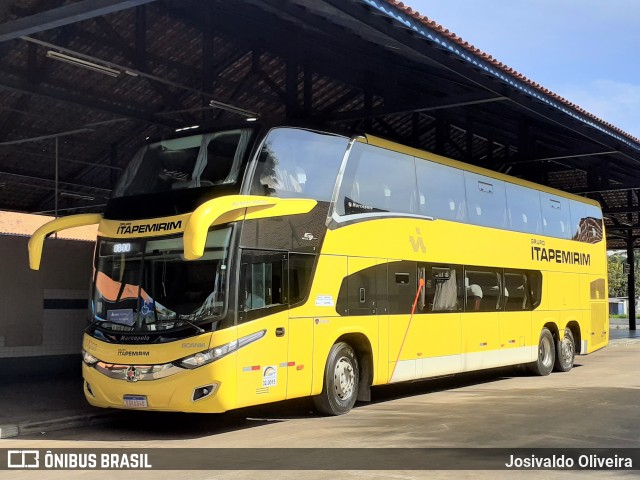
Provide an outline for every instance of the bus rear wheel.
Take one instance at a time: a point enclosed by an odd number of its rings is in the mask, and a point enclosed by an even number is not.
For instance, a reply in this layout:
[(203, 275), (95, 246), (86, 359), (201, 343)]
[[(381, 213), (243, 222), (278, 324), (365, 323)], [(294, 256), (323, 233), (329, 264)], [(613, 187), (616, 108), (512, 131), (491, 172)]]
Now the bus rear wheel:
[(575, 358), (575, 344), (574, 337), (570, 328), (565, 328), (563, 340), (558, 340), (556, 347), (556, 355), (554, 369), (555, 371), (566, 372), (572, 369)]
[(313, 398), (316, 409), (321, 413), (328, 415), (341, 415), (349, 412), (356, 402), (359, 384), (359, 365), (355, 352), (349, 344), (342, 342), (333, 345), (330, 351), (325, 368), (324, 383), (321, 394)]
[(554, 367), (555, 359), (556, 355), (555, 350), (555, 343), (552, 335), (548, 328), (544, 327), (541, 332), (539, 340), (537, 360), (530, 364), (530, 370), (533, 374), (541, 376), (546, 376), (550, 374)]

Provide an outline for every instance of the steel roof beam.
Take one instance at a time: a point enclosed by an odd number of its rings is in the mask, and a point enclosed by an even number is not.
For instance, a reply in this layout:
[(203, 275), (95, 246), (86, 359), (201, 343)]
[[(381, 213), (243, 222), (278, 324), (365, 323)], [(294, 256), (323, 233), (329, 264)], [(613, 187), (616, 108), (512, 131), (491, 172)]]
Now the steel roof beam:
[[(98, 26), (107, 36), (111, 44), (116, 45), (126, 59), (133, 63), (135, 68), (151, 76), (153, 72), (147, 67), (146, 56), (146, 47), (143, 32), (140, 25), (136, 25), (136, 44), (133, 48), (129, 46), (125, 40), (113, 27), (108, 21), (103, 18), (97, 18), (95, 21)], [(152, 78), (148, 77), (143, 77), (156, 91), (173, 110), (183, 110), (184, 106), (173, 92), (169, 91), (168, 87)], [(185, 123), (191, 123), (195, 121), (193, 116), (184, 113), (180, 115)], [(144, 17), (138, 11), (136, 18), (139, 23), (144, 23), (139, 19)]]
[(599, 193), (610, 192), (618, 192), (623, 191), (640, 189), (640, 185), (638, 184), (620, 183), (622, 184), (615, 184), (606, 186), (594, 187), (588, 187), (581, 189), (567, 189), (568, 193), (581, 194)]
[(610, 208), (603, 210), (603, 215), (608, 216), (606, 215), (621, 214), (627, 214), (640, 213), (640, 205), (636, 205), (634, 206), (618, 207)]
[[(55, 185), (55, 180), (47, 178), (30, 175), (21, 174), (16, 172), (0, 171), (0, 176), (5, 175), (25, 179), (31, 181), (39, 181), (47, 183), (54, 183)], [(99, 186), (83, 184), (79, 184), (62, 180), (59, 180), (58, 183), (63, 185), (80, 188), (84, 188), (94, 190), (98, 190), (108, 195), (111, 191), (110, 189)]]
[(86, 0), (82, 1), (25, 17), (0, 25), (0, 42), (4, 42), (9, 40), (55, 28), (127, 9), (154, 1), (156, 0)]
[(64, 90), (60, 88), (52, 88), (44, 84), (32, 85), (26, 80), (13, 78), (7, 75), (0, 74), (0, 89), (3, 88), (17, 92), (49, 98), (58, 101), (82, 106), (88, 108), (103, 111), (117, 115), (142, 121), (146, 123), (170, 127), (181, 126), (178, 122), (167, 119), (156, 118), (155, 114), (150, 112), (142, 111), (134, 107), (125, 105), (116, 105), (105, 100), (94, 96), (88, 96), (76, 91)]
[[(508, 88), (502, 80), (489, 73), (483, 65), (489, 63), (482, 59), (478, 59), (478, 66), (472, 65), (464, 66), (459, 57), (444, 46), (437, 46), (407, 28), (400, 28), (400, 23), (388, 16), (376, 16), (367, 11), (370, 7), (365, 7), (359, 3), (336, 0), (324, 0), (325, 2), (362, 23), (363, 28), (373, 29), (404, 45), (420, 56), (436, 62), (444, 68), (455, 73), (478, 88), (509, 97), (513, 104), (530, 116), (538, 116), (553, 126), (560, 126), (568, 129), (595, 143), (599, 143), (607, 147), (616, 149), (633, 161), (640, 163), (640, 144), (609, 128), (603, 123), (565, 105), (517, 79), (516, 83), (525, 85), (528, 89)], [(536, 95), (549, 101), (557, 105), (550, 105), (535, 97)], [(366, 23), (362, 17), (368, 14)], [(505, 78), (510, 76), (505, 73)], [(493, 69), (499, 71), (497, 67)]]
[(351, 121), (405, 113), (424, 112), (462, 107), (507, 100), (507, 98), (484, 92), (475, 92), (477, 93), (463, 94), (429, 101), (424, 104), (398, 105), (391, 108), (374, 109), (369, 112), (365, 110), (350, 112), (342, 112), (331, 115), (322, 119), (328, 121)]
[(562, 155), (544, 157), (532, 158), (516, 159), (505, 162), (510, 165), (514, 165), (528, 163), (533, 163), (547, 161), (555, 161), (568, 160), (580, 158), (585, 158), (606, 155), (620, 154), (620, 152), (613, 150), (596, 150), (589, 152), (582, 150), (578, 150), (574, 152), (568, 152)]

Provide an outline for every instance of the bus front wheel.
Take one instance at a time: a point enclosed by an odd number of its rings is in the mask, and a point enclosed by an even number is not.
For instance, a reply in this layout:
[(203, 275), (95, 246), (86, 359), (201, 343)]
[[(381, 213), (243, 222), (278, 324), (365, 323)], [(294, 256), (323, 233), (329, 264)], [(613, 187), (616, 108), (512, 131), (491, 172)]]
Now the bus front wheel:
[(555, 359), (556, 355), (555, 350), (555, 343), (552, 335), (548, 328), (544, 327), (541, 332), (539, 340), (537, 360), (530, 365), (530, 369), (533, 374), (541, 376), (546, 376), (550, 374), (554, 367)]
[(333, 345), (330, 351), (325, 368), (323, 388), (321, 394), (313, 398), (316, 409), (321, 413), (329, 415), (341, 415), (350, 411), (356, 401), (359, 383), (359, 366), (355, 352), (349, 344), (342, 342)]
[(572, 331), (568, 328), (565, 329), (563, 339), (559, 340), (556, 345), (556, 355), (554, 369), (555, 371), (566, 372), (572, 369), (575, 358), (575, 343)]

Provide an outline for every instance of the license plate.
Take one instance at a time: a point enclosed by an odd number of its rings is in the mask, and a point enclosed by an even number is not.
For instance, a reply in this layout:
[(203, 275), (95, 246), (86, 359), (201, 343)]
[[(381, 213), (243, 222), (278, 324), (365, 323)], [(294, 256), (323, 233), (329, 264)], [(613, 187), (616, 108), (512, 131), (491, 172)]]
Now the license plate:
[(148, 407), (147, 398), (146, 396), (138, 395), (124, 395), (123, 399), (124, 401), (124, 405), (128, 407), (139, 408)]

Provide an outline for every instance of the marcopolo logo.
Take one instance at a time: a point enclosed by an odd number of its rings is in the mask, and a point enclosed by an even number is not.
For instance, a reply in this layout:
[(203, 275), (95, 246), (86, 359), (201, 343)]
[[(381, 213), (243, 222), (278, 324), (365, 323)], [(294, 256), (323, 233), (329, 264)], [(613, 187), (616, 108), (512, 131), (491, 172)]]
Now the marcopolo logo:
[(163, 222), (148, 224), (133, 224), (129, 222), (121, 223), (118, 227), (117, 234), (141, 234), (176, 230), (182, 228), (182, 220), (177, 220), (179, 221)]

